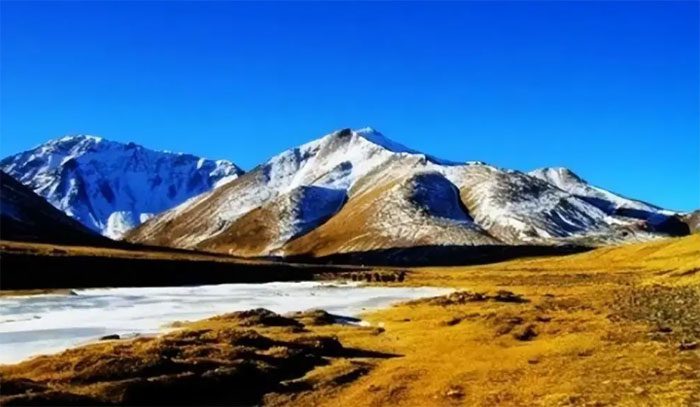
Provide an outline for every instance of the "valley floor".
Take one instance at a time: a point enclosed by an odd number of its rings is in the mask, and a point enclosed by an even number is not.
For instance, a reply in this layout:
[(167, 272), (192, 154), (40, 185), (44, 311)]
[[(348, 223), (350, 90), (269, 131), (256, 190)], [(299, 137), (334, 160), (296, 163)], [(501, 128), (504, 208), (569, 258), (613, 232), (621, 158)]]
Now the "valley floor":
[(142, 338), (130, 341), (108, 341), (1, 368), (3, 404), (44, 402), (152, 404), (156, 402), (205, 404), (262, 402), (267, 405), (332, 406), (557, 405), (700, 405), (700, 234), (684, 238), (602, 249), (570, 256), (514, 261), (486, 266), (412, 269), (404, 284), (454, 287), (456, 292), (447, 296), (406, 303), (362, 316), (373, 326), (361, 327), (336, 323), (323, 312), (283, 317), (261, 311), (231, 314), (185, 325), (183, 329), (155, 338)]

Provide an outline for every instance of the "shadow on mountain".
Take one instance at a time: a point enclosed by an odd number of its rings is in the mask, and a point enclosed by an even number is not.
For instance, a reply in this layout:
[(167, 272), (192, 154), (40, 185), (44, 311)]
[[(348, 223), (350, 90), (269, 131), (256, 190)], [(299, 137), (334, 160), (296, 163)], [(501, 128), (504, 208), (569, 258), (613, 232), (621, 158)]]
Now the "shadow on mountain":
[(420, 266), (450, 266), (473, 265), (491, 263), (526, 257), (565, 255), (584, 252), (592, 249), (591, 247), (568, 245), (558, 246), (532, 245), (516, 245), (512, 246), (500, 245), (492, 245), (470, 246), (454, 245), (442, 246), (435, 245), (431, 246), (418, 246), (403, 248), (397, 248), (381, 249), (359, 252), (340, 253), (326, 256), (315, 257), (311, 255), (299, 255), (280, 258), (275, 259), (290, 262), (320, 264), (333, 264), (372, 266), (397, 266), (401, 267)]
[(691, 232), (691, 226), (689, 222), (685, 221), (677, 216), (655, 216), (649, 219), (649, 221), (654, 232), (664, 233), (676, 237), (689, 235)]
[(689, 224), (680, 217), (676, 215), (668, 215), (647, 210), (632, 208), (616, 208), (614, 204), (609, 201), (595, 197), (577, 196), (579, 198), (591, 204), (609, 215), (619, 216), (644, 221), (648, 231), (666, 234), (670, 236), (684, 236), (691, 233), (691, 228)]
[(49, 203), (30, 189), (4, 172), (0, 170), (0, 230), (2, 239), (10, 239), (18, 241), (69, 244), (84, 244), (100, 246), (108, 246), (116, 243), (96, 233), (54, 207)]

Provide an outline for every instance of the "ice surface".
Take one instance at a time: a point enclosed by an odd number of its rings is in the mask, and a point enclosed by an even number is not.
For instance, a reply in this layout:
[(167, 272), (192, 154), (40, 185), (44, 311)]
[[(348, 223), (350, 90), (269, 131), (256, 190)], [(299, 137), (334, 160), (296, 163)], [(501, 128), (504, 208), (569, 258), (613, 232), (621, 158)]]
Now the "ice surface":
[(47, 295), (0, 298), (0, 363), (14, 363), (35, 355), (50, 353), (93, 341), (104, 335), (117, 334), (123, 337), (158, 333), (175, 321), (195, 320), (229, 312), (261, 307), (280, 313), (318, 308), (338, 315), (357, 316), (366, 310), (384, 307), (399, 301), (445, 294), (450, 289), (421, 287), (364, 287), (352, 283), (276, 282), (263, 284), (235, 284), (177, 287), (93, 289), (75, 290), (76, 295)]

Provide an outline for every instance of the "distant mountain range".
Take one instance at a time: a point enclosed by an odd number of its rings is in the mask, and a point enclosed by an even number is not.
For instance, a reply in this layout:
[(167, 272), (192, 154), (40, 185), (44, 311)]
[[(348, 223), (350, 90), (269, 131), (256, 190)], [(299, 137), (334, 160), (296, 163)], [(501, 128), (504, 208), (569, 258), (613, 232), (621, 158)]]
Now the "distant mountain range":
[(7, 157), (0, 161), (0, 169), (29, 187), (56, 207), (89, 228), (112, 238), (120, 238), (124, 232), (153, 216), (173, 207), (222, 183), (235, 179), (244, 172), (230, 161), (213, 161), (187, 154), (153, 151), (133, 143), (123, 144), (92, 136), (79, 135), (65, 137), (48, 142), (28, 151)]
[(687, 214), (679, 214), (593, 186), (566, 168), (545, 168), (526, 173), (498, 168), (479, 162), (452, 163), (411, 149), (389, 139), (371, 128), (356, 130), (340, 130), (276, 156), (245, 174), (230, 161), (212, 161), (190, 155), (153, 151), (137, 145), (117, 143), (90, 136), (64, 137), (2, 160), (0, 167), (85, 226), (114, 238), (124, 237), (132, 242), (251, 256), (322, 256), (393, 249), (438, 246), (566, 245), (596, 245), (688, 234)]

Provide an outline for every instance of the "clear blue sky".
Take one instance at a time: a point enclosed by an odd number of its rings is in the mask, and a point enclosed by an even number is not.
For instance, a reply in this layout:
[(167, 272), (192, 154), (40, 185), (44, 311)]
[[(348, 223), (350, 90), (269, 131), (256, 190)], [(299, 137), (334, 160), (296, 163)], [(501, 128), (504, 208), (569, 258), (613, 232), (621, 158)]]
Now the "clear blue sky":
[(591, 182), (627, 195), (681, 211), (700, 207), (699, 49), (698, 2), (596, 2), (338, 3), (132, 2), (1, 2), (1, 156), (22, 151), (48, 139), (71, 133), (89, 133), (120, 141), (135, 141), (149, 147), (229, 159), (248, 169), (279, 152), (339, 128), (372, 126), (409, 147), (452, 160), (478, 160), (525, 171), (544, 166), (567, 166)]

